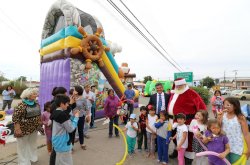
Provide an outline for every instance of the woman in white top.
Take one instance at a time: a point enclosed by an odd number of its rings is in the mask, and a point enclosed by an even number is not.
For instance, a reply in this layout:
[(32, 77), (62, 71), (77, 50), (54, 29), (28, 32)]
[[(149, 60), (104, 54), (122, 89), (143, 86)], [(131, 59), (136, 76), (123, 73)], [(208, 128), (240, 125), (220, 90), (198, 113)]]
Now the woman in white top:
[[(227, 158), (231, 164), (232, 164), (238, 160), (244, 154), (249, 158), (250, 154), (250, 135), (248, 131), (248, 128), (246, 119), (242, 113), (241, 111), (240, 104), (239, 100), (235, 98), (229, 97), (224, 100), (224, 105), (223, 103), (224, 108), (223, 113), (219, 113), (218, 115), (218, 119), (221, 123), (222, 124), (222, 128), (229, 140), (230, 149), (230, 153), (228, 154)], [(245, 153), (243, 153), (243, 147), (244, 143), (243, 142), (243, 138), (245, 139), (248, 149), (249, 150)]]
[(155, 143), (156, 133), (156, 129), (154, 125), (158, 118), (156, 114), (155, 113), (155, 107), (151, 105), (148, 105), (149, 114), (148, 115), (146, 121), (147, 140), (148, 152), (149, 150), (147, 157), (153, 156), (152, 157), (154, 160), (155, 158)]

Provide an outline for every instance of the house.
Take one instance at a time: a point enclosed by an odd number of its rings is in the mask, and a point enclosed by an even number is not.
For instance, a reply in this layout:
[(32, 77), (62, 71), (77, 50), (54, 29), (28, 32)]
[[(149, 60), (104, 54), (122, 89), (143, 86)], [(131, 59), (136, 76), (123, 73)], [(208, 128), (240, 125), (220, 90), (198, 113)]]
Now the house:
[[(233, 88), (236, 89), (250, 89), (250, 78), (237, 78), (233, 80), (233, 85), (234, 83)], [(235, 82), (236, 79), (236, 84)]]

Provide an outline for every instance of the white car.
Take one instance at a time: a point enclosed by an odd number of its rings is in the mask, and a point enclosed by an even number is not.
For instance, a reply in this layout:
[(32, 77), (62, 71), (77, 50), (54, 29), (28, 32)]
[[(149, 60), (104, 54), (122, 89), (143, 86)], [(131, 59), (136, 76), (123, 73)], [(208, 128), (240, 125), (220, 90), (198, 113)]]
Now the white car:
[(233, 90), (230, 95), (230, 96), (235, 97), (238, 95), (239, 95), (239, 93), (243, 90)]
[(231, 90), (227, 89), (222, 89), (221, 92), (222, 96), (223, 95), (231, 94)]
[(242, 100), (250, 99), (250, 90), (242, 90), (242, 91), (238, 93), (233, 97), (235, 97)]

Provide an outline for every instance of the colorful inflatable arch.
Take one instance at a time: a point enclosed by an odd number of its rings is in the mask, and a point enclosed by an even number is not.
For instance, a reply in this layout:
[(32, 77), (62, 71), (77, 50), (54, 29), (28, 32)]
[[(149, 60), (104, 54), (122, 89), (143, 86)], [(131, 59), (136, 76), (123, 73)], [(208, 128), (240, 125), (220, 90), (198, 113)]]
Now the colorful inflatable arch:
[(155, 80), (151, 81), (147, 81), (146, 85), (145, 86), (144, 92), (144, 96), (149, 96), (157, 92), (156, 91), (155, 85), (159, 82), (163, 85), (164, 91), (165, 92), (170, 89), (170, 91), (172, 87), (172, 83), (171, 82), (167, 80), (168, 81), (158, 81)]
[[(108, 44), (106, 40), (102, 26), (98, 19), (80, 10), (65, 0), (59, 0), (53, 4), (48, 13), (43, 28), (40, 52), (41, 59), (40, 84), (40, 90), (39, 101), (41, 105), (52, 99), (51, 92), (55, 86), (63, 86), (69, 91), (72, 86), (79, 85), (83, 86), (86, 83), (94, 84), (98, 86), (99, 93), (105, 95), (105, 78), (116, 93), (120, 97), (124, 94), (125, 88), (118, 76), (118, 66), (111, 52), (107, 46)], [(98, 117), (102, 116), (104, 112), (100, 111), (95, 115)], [(103, 102), (103, 97), (99, 101), (101, 105)]]

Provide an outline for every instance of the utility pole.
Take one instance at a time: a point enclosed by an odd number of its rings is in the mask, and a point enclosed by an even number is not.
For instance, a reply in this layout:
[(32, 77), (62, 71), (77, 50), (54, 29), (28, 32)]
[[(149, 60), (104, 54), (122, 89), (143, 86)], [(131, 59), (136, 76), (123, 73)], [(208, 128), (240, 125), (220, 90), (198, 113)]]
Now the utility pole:
[(237, 73), (238, 70), (233, 70), (234, 73), (235, 71), (235, 86), (237, 90), (237, 81), (236, 77)]
[(224, 90), (225, 88), (225, 80), (226, 82), (225, 77), (225, 73), (226, 71), (224, 69)]

